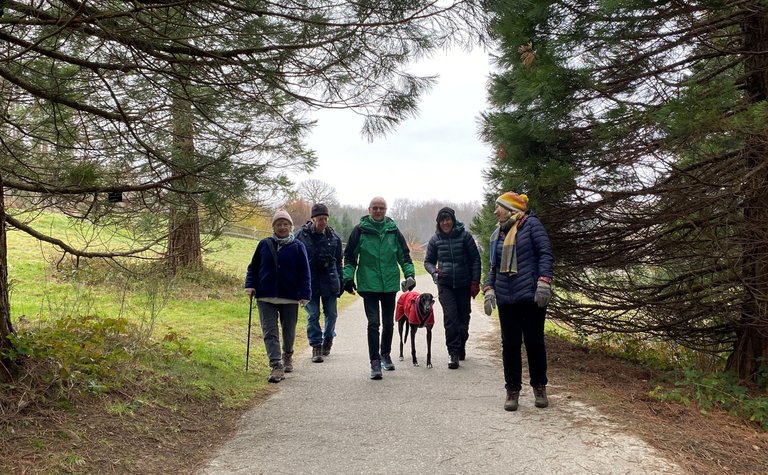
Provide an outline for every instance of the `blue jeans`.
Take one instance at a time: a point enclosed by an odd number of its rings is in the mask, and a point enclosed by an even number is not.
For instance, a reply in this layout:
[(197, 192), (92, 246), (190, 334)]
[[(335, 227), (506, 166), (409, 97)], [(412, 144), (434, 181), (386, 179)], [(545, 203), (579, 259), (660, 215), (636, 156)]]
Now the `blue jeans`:
[[(324, 339), (333, 338), (335, 335), (335, 327), (337, 319), (337, 296), (323, 297), (313, 295), (311, 300), (305, 306), (307, 313), (307, 336), (310, 346), (314, 347), (322, 345)], [(320, 323), (320, 303), (322, 300), (322, 307), (325, 318), (325, 328), (323, 332)]]

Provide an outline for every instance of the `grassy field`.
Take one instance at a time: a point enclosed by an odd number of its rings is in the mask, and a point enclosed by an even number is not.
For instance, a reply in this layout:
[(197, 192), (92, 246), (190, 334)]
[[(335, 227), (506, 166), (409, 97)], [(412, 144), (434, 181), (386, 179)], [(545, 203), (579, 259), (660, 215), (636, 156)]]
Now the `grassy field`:
[[(244, 377), (249, 301), (242, 290), (242, 282), (257, 240), (223, 237), (204, 254), (205, 270), (176, 277), (167, 277), (155, 263), (123, 261), (123, 267), (101, 261), (81, 260), (77, 268), (69, 258), (60, 262), (61, 256), (51, 245), (43, 244), (21, 232), (11, 231), (8, 235), (12, 320), (21, 334), (31, 336), (40, 325), (62, 319), (75, 319), (86, 316), (101, 318), (124, 318), (133, 325), (131, 337), (149, 342), (164, 342), (166, 347), (177, 350), (179, 361), (171, 365), (168, 354), (161, 359), (166, 371), (179, 371), (181, 378), (198, 397), (217, 396), (224, 405), (246, 405), (254, 392), (266, 384), (267, 362), (261, 339), (257, 309), (253, 308), (250, 372)], [(35, 222), (36, 227), (78, 240), (79, 233), (67, 228), (66, 218), (48, 214)], [(156, 368), (158, 361), (153, 361), (152, 352), (135, 354), (147, 367)], [(297, 348), (305, 346), (305, 321), (299, 320)], [(351, 296), (344, 296), (341, 302), (351, 301)]]

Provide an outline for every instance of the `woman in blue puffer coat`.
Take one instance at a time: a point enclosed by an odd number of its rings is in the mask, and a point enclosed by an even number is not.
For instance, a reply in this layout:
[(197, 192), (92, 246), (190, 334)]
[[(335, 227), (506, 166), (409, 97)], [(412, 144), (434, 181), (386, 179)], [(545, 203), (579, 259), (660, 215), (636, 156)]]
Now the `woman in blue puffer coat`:
[(485, 300), (485, 311), (489, 316), (497, 303), (502, 337), (502, 353), (507, 396), (504, 407), (508, 411), (517, 411), (519, 394), (522, 387), (522, 369), (521, 346), (525, 342), (531, 384), (535, 398), (535, 406), (541, 408), (549, 406), (546, 392), (547, 378), (547, 366), (544, 336), (544, 325), (547, 307), (551, 298), (550, 284), (553, 274), (553, 257), (551, 243), (542, 224), (535, 214), (527, 210), (528, 199), (526, 195), (507, 191), (497, 199), (494, 213), (499, 223), (490, 238), (490, 268), (484, 288)]

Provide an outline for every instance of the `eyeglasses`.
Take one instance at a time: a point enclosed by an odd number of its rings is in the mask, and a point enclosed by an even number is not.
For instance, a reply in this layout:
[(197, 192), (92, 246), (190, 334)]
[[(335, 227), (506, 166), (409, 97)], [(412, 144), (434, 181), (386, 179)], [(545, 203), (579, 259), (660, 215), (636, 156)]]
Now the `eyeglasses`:
[(373, 211), (386, 211), (387, 208), (386, 207), (382, 207), (374, 206), (370, 208)]

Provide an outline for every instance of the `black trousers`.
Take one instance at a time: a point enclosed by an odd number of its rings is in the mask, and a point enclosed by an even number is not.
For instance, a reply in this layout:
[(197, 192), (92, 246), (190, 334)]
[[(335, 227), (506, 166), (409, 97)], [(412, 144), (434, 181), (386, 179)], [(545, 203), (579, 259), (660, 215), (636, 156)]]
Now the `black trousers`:
[(514, 304), (498, 305), (499, 315), (502, 339), (502, 354), (504, 370), (505, 384), (506, 389), (520, 390), (522, 386), (522, 366), (521, 347), (524, 340), (525, 343), (531, 386), (539, 386), (548, 384), (546, 353), (544, 338), (544, 325), (546, 313), (546, 308), (539, 308), (533, 300)]
[[(368, 321), (367, 332), (367, 337), (370, 360), (381, 360), (381, 354), (390, 354), (393, 335), (396, 292), (387, 292), (383, 293), (373, 292), (358, 292), (363, 299), (364, 309)], [(379, 328), (382, 330), (380, 335)]]
[(468, 330), (470, 321), (471, 307), (470, 286), (454, 288), (438, 285), (438, 297), (443, 310), (443, 316), (445, 332), (446, 345), (449, 355), (459, 354), (464, 348), (469, 335)]

